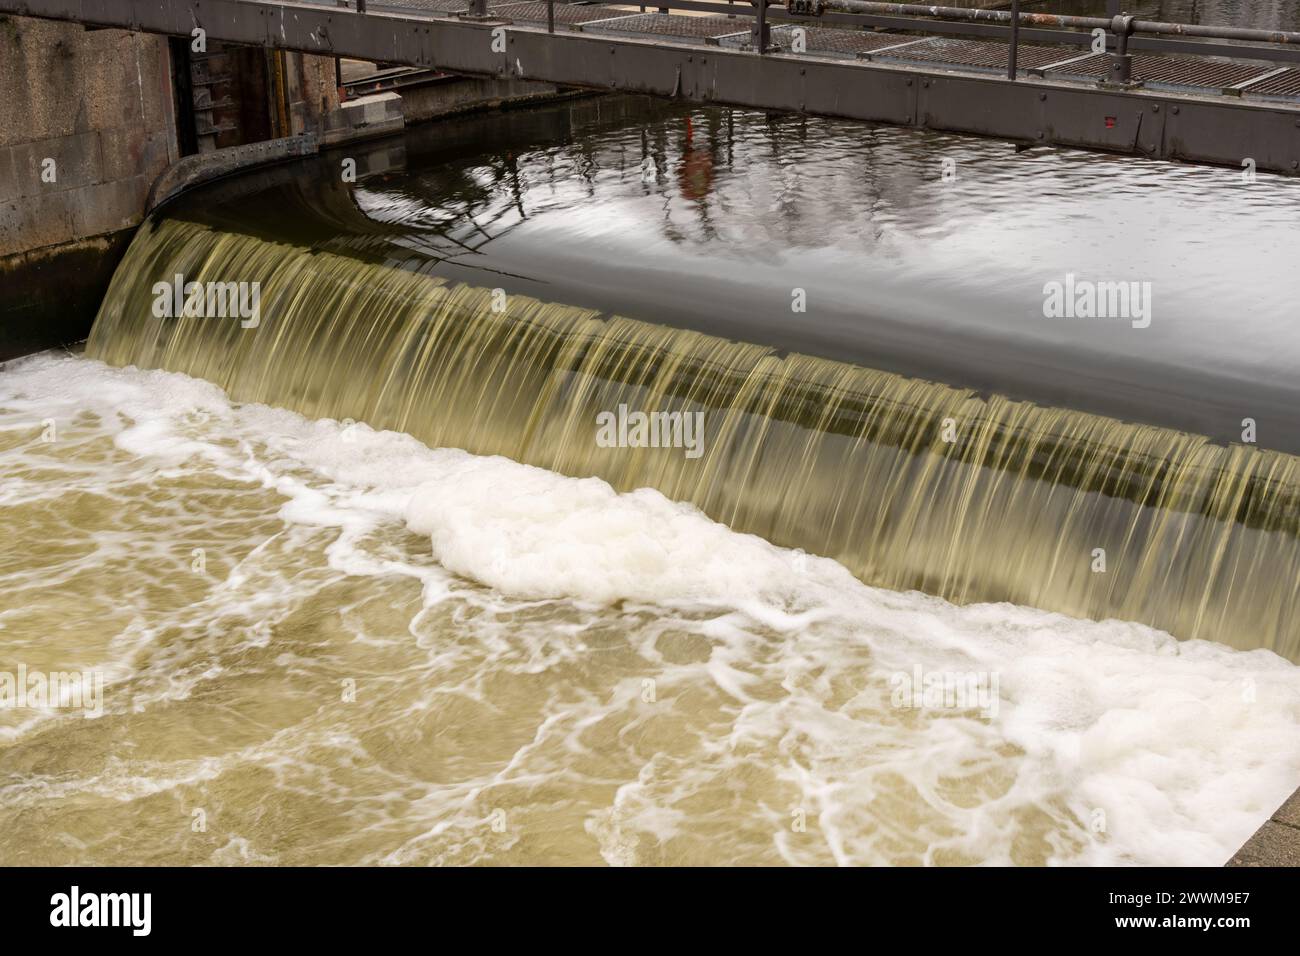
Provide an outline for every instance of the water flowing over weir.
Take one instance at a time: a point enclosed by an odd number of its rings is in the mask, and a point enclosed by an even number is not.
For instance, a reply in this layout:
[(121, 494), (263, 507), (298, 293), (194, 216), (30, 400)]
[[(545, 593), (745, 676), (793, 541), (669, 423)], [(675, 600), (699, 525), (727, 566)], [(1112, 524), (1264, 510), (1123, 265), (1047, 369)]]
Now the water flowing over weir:
[[(600, 476), (621, 491), (650, 486), (744, 532), (836, 559), (869, 584), (924, 591), (956, 602), (1007, 601), (1096, 619), (1119, 618), (1151, 624), (1182, 638), (1203, 638), (1300, 657), (1300, 457), (1255, 448), (1216, 445), (1199, 436), (1001, 398), (854, 366), (515, 295), (494, 302), (492, 290), (178, 220), (163, 220), (141, 231), (114, 279), (86, 350), (107, 363), (179, 371), (216, 382), (236, 400), (288, 407), (311, 417), (349, 418), (412, 434), (428, 444), (499, 455), (573, 476)], [(153, 286), (178, 274), (202, 283), (239, 279), (260, 282), (260, 322), (245, 330), (237, 319), (155, 317)], [(600, 447), (596, 416), (620, 407), (647, 412), (704, 412), (702, 455), (689, 458), (682, 448)], [(1095, 570), (1097, 549), (1105, 549), (1105, 571)]]

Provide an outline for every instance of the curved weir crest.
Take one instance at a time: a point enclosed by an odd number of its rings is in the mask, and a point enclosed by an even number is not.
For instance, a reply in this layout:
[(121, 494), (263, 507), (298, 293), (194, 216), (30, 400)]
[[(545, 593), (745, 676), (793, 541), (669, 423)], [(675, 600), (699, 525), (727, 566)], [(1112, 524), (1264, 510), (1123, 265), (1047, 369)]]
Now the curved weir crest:
[[(1007, 601), (1094, 619), (1121, 618), (1241, 648), (1265, 647), (1300, 661), (1300, 457), (1250, 447), (1217, 445), (1200, 436), (1034, 404), (749, 344), (464, 284), (168, 218), (141, 229), (110, 286), (86, 352), (111, 364), (178, 371), (214, 381), (238, 401), (280, 405), (312, 417), (349, 418), (482, 455), (499, 455), (573, 476), (599, 476), (620, 490), (651, 486), (741, 531), (838, 560), (869, 585), (924, 591), (960, 603)], [(239, 278), (260, 284), (260, 314), (253, 328), (235, 318), (158, 317), (154, 284), (177, 275), (205, 284)], [(654, 432), (639, 427), (636, 413), (672, 415)]]

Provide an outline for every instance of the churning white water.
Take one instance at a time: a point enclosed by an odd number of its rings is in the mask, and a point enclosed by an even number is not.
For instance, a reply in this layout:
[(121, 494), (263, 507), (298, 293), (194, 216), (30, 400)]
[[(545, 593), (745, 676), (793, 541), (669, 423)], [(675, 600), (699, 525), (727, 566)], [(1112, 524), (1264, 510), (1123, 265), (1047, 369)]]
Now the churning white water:
[[(1119, 621), (1087, 622), (1007, 604), (956, 607), (934, 597), (867, 588), (836, 563), (739, 534), (649, 489), (620, 495), (599, 479), (573, 479), (510, 461), (427, 447), (406, 435), (229, 401), (218, 387), (180, 374), (118, 369), (73, 356), (46, 355), (10, 364), (0, 376), (0, 504), (7, 536), (0, 563), (0, 672), (96, 670), (104, 676), (102, 715), (52, 707), (0, 709), (0, 864), (22, 863), (1024, 863), (1222, 864), (1288, 794), (1300, 773), (1300, 669), (1266, 650), (1240, 652)], [(911, 694), (913, 681), (954, 676), (982, 688), (981, 699)]]

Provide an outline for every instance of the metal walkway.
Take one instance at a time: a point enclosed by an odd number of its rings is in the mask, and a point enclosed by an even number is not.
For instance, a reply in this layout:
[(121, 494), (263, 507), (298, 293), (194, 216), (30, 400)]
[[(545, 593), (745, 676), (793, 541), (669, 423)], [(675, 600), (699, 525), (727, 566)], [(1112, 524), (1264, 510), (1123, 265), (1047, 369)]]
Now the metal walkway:
[[(585, 2), (555, 2), (552, 6), (542, 0), (494, 2), (485, 5), (492, 19), (523, 24), (547, 24), (549, 6), (556, 27), (586, 32), (701, 43), (752, 51), (752, 16), (745, 14), (692, 16), (631, 10), (629, 5), (619, 6)], [(792, 50), (795, 31), (801, 29), (803, 50), (814, 56), (837, 56), (903, 64), (929, 65), (949, 70), (1004, 74), (1009, 60), (1009, 44), (1003, 42), (915, 36), (911, 34), (800, 26), (783, 22), (770, 29), (773, 53)], [(1300, 67), (1280, 67), (1276, 63), (1231, 61), (1221, 58), (1137, 53), (1133, 58), (1131, 80), (1146, 87), (1289, 100), (1300, 106)], [(1093, 82), (1107, 77), (1107, 55), (1059, 46), (1019, 44), (1017, 73)], [(369, 4), (368, 9), (414, 12), (435, 17), (460, 17), (470, 13), (472, 0), (381, 0)]]
[[(918, 38), (909, 34), (799, 26), (787, 22), (771, 28), (774, 51), (789, 51), (793, 46), (795, 29), (803, 30), (803, 48), (808, 54), (931, 66), (949, 70), (1003, 75), (1009, 60), (1009, 43), (941, 37)], [(1135, 53), (1131, 80), (1150, 88), (1291, 100), (1300, 106), (1300, 68), (1287, 68), (1265, 62), (1237, 62), (1214, 58)], [(579, 2), (553, 4), (555, 26), (584, 32), (692, 42), (752, 50), (751, 16), (700, 16), (634, 12), (625, 7)], [(1069, 47), (1022, 44), (1018, 47), (1018, 73), (1095, 83), (1108, 75), (1107, 55), (1099, 53), (1082, 53)], [(447, 17), (469, 14), (471, 0), (385, 0), (370, 4), (369, 9), (409, 10)], [(548, 4), (542, 0), (487, 4), (491, 18), (519, 23), (547, 24)]]
[[(736, 5), (679, 0), (636, 6), (513, 0), (370, 0), (363, 12), (323, 0), (0, 0), (0, 11), (184, 36), (199, 25), (214, 39), (400, 64), (476, 76), (516, 77), (591, 88), (650, 93), (704, 103), (797, 111), (1000, 137), (1027, 144), (1051, 144), (1239, 167), (1249, 159), (1260, 170), (1300, 174), (1300, 35), (1113, 20), (1021, 14), (1013, 34), (1006, 11), (965, 10), (843, 0), (790, 0), (788, 7)], [(656, 12), (665, 6), (694, 14)], [(759, 29), (768, 39), (759, 50)]]

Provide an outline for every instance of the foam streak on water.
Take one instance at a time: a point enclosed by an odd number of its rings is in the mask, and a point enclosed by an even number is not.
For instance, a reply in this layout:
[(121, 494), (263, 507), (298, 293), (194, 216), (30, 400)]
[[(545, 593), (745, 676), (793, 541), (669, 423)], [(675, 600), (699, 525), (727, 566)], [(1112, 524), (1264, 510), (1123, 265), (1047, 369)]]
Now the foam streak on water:
[[(567, 863), (1222, 863), (1293, 787), (1300, 770), (1300, 670), (1265, 650), (1242, 652), (1117, 621), (1088, 622), (1006, 604), (957, 607), (932, 597), (867, 588), (839, 565), (735, 532), (649, 489), (620, 494), (600, 479), (574, 479), (500, 458), (427, 448), (410, 436), (231, 402), (216, 386), (175, 373), (111, 368), (87, 359), (43, 356), (7, 367), (0, 379), (0, 506), (9, 536), (0, 568), (0, 670), (102, 668), (107, 678), (104, 717), (0, 710), (0, 863)], [(998, 675), (997, 713), (891, 706), (891, 677), (917, 669)]]

